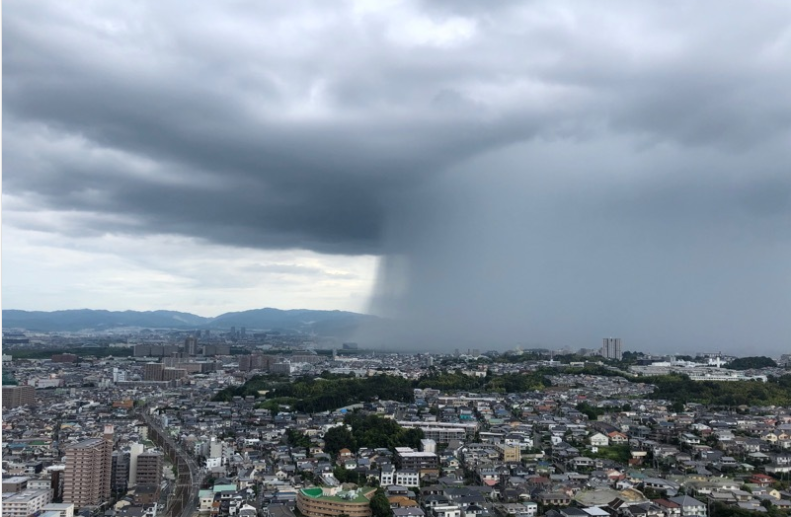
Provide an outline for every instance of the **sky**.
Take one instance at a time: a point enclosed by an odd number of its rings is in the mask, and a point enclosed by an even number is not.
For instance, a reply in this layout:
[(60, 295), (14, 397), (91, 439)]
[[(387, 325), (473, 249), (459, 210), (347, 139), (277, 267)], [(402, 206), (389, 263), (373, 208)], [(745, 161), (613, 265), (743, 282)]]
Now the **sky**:
[(783, 0), (746, 4), (733, 1), (529, 1), (189, 2), (144, 0), (132, 2), (9, 0), (3, 3), (3, 96), (2, 307), (8, 309), (180, 310), (207, 316), (259, 307), (337, 309), (379, 314), (399, 323), (363, 330), (359, 340), (386, 346), (508, 348), (512, 347), (597, 348), (605, 336), (620, 336), (625, 350), (675, 352), (760, 350), (772, 355), (791, 351), (791, 18), (791, 4)]

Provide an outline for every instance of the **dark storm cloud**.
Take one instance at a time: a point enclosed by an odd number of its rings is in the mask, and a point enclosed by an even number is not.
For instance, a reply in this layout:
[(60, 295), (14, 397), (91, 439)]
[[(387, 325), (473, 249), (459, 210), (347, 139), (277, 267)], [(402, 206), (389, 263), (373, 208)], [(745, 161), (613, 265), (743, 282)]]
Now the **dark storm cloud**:
[[(436, 320), (481, 319), (483, 328), (498, 326), (502, 343), (530, 333), (552, 341), (552, 328), (578, 325), (579, 331), (555, 336), (554, 343), (580, 344), (586, 336), (652, 327), (652, 309), (690, 332), (717, 326), (717, 317), (688, 322), (690, 311), (678, 313), (665, 287), (700, 280), (710, 288), (694, 300), (721, 315), (744, 309), (746, 333), (763, 324), (766, 337), (787, 329), (770, 316), (789, 303), (791, 160), (791, 5), (777, 0), (749, 6), (734, 2), (497, 2), (406, 2), (380, 10), (376, 3), (200, 4), (181, 2), (70, 3), (13, 1), (4, 4), (4, 191), (25, 206), (73, 214), (69, 222), (12, 216), (9, 224), (74, 235), (98, 232), (179, 234), (235, 246), (308, 249), (326, 253), (385, 255), (376, 304), (386, 313)], [(734, 301), (736, 288), (759, 300), (754, 310)], [(536, 292), (553, 301), (554, 313), (521, 295)], [(529, 307), (534, 319), (513, 312), (513, 305)], [(448, 327), (441, 325), (425, 335), (447, 334)], [(574, 320), (559, 318), (561, 303)], [(463, 326), (458, 334), (481, 336)]]
[[(400, 45), (377, 33), (389, 29), (382, 17), (371, 16), (354, 24), (351, 13), (307, 5), (290, 13), (252, 7), (211, 11), (175, 3), (164, 7), (142, 3), (138, 7), (11, 3), (4, 21), (6, 139), (8, 192), (37, 194), (50, 208), (134, 215), (140, 231), (185, 233), (224, 243), (268, 247), (297, 247), (344, 253), (379, 252), (382, 227), (390, 206), (427, 177), (476, 153), (544, 133), (585, 139), (590, 127), (604, 124), (690, 143), (758, 139), (788, 123), (789, 103), (779, 104), (777, 96), (789, 97), (779, 80), (788, 67), (771, 68), (753, 80), (758, 63), (743, 73), (742, 66), (782, 33), (783, 6), (752, 14), (755, 19), (728, 31), (746, 32), (729, 47), (717, 48), (719, 33), (699, 35), (692, 21), (671, 29), (676, 16), (658, 20), (655, 34), (631, 34), (628, 24), (649, 25), (648, 14), (621, 5), (624, 16), (555, 11), (544, 4), (515, 13), (513, 4), (492, 13), (470, 13), (470, 7), (458, 6), (474, 33), (455, 46)], [(97, 149), (115, 150), (153, 162), (150, 176), (131, 175), (121, 159), (109, 167), (93, 158)], [(80, 136), (83, 146), (52, 156), (31, 146), (30, 137), (45, 128), (50, 139)], [(458, 15), (445, 7), (445, 12), (427, 11), (435, 32)], [(288, 117), (289, 110), (310, 109), (312, 89), (316, 91), (319, 115)], [(606, 31), (621, 24), (627, 26), (622, 40), (606, 44)], [(733, 94), (746, 84), (755, 108)], [(720, 14), (713, 20), (722, 30), (732, 18)], [(527, 22), (523, 30), (505, 18), (517, 15)], [(176, 170), (179, 181), (161, 182)], [(418, 11), (409, 11), (406, 18), (424, 16)]]

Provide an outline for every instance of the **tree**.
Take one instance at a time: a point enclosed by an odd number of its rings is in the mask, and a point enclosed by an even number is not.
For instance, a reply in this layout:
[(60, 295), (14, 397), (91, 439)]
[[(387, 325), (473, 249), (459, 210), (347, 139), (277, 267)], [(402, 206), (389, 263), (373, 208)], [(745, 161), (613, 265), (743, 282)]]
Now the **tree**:
[(330, 429), (325, 433), (324, 438), (325, 445), (324, 450), (333, 457), (337, 456), (337, 455), (341, 449), (346, 448), (355, 452), (358, 450), (357, 442), (351, 431), (344, 426), (338, 426)]
[(737, 358), (728, 363), (725, 367), (729, 369), (739, 370), (758, 369), (768, 367), (777, 367), (777, 363), (769, 357), (761, 356), (752, 356), (750, 357), (745, 357)]
[(372, 517), (393, 517), (394, 514), (383, 489), (379, 487), (369, 503), (372, 511)]
[(300, 431), (292, 429), (288, 429), (286, 432), (286, 437), (289, 444), (293, 447), (301, 447), (310, 448), (310, 440), (307, 435)]

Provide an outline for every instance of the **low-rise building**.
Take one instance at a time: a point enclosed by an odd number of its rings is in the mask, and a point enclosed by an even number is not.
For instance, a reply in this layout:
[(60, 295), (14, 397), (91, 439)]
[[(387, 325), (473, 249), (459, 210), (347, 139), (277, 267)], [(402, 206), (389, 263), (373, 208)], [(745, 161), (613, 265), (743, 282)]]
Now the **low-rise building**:
[(10, 495), (6, 497), (2, 500), (2, 515), (6, 517), (28, 517), (42, 510), (44, 506), (51, 502), (51, 490), (24, 490)]
[(347, 515), (351, 517), (370, 517), (372, 513), (370, 506), (370, 501), (376, 490), (368, 487), (354, 490), (344, 491), (336, 487), (314, 487), (300, 489), (297, 494), (297, 507), (302, 514), (307, 517), (335, 517), (341, 515)]

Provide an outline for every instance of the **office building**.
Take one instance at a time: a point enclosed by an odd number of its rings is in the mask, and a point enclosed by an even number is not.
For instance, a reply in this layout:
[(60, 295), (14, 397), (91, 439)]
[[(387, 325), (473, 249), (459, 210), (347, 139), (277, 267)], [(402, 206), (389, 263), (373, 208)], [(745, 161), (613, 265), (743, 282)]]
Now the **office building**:
[(621, 338), (604, 338), (602, 347), (601, 351), (601, 355), (606, 358), (611, 359), (622, 360)]
[(5, 517), (29, 517), (38, 513), (45, 506), (51, 502), (51, 490), (24, 490), (3, 497), (2, 504), (2, 515)]
[(151, 345), (143, 344), (136, 344), (133, 348), (133, 357), (145, 357), (151, 355)]
[(161, 378), (160, 380), (165, 381), (171, 381), (183, 378), (187, 376), (187, 370), (182, 368), (163, 368)]
[(35, 388), (32, 386), (2, 386), (2, 408), (14, 408), (27, 405), (33, 406), (36, 402), (35, 397)]
[(164, 363), (147, 363), (144, 367), (144, 381), (162, 381), (163, 379)]
[(130, 445), (129, 460), (129, 470), (128, 487), (134, 487), (136, 482), (137, 474), (138, 457), (145, 452), (144, 445), (139, 443), (134, 443)]
[(124, 494), (127, 492), (129, 483), (130, 459), (130, 452), (115, 451), (112, 453), (111, 476), (111, 491), (116, 494)]
[(2, 493), (5, 494), (13, 493), (22, 491), (26, 489), (30, 478), (26, 476), (15, 476), (11, 477), (3, 478), (2, 483)]
[(197, 355), (198, 347), (198, 339), (194, 336), (190, 336), (186, 338), (184, 347), (185, 351), (188, 356), (193, 356)]
[(421, 474), (432, 472), (439, 473), (439, 463), (438, 456), (432, 452), (420, 452), (408, 447), (396, 447), (396, 452), (395, 459), (396, 465), (399, 471), (404, 470), (411, 470), (419, 472)]
[(154, 485), (159, 486), (162, 477), (163, 465), (163, 454), (158, 452), (147, 452), (138, 455), (137, 459), (135, 485)]
[(66, 448), (66, 463), (63, 502), (74, 504), (76, 508), (82, 508), (88, 506), (98, 506), (109, 500), (111, 493), (112, 468), (113, 428), (110, 424), (105, 429), (104, 437), (87, 439)]

